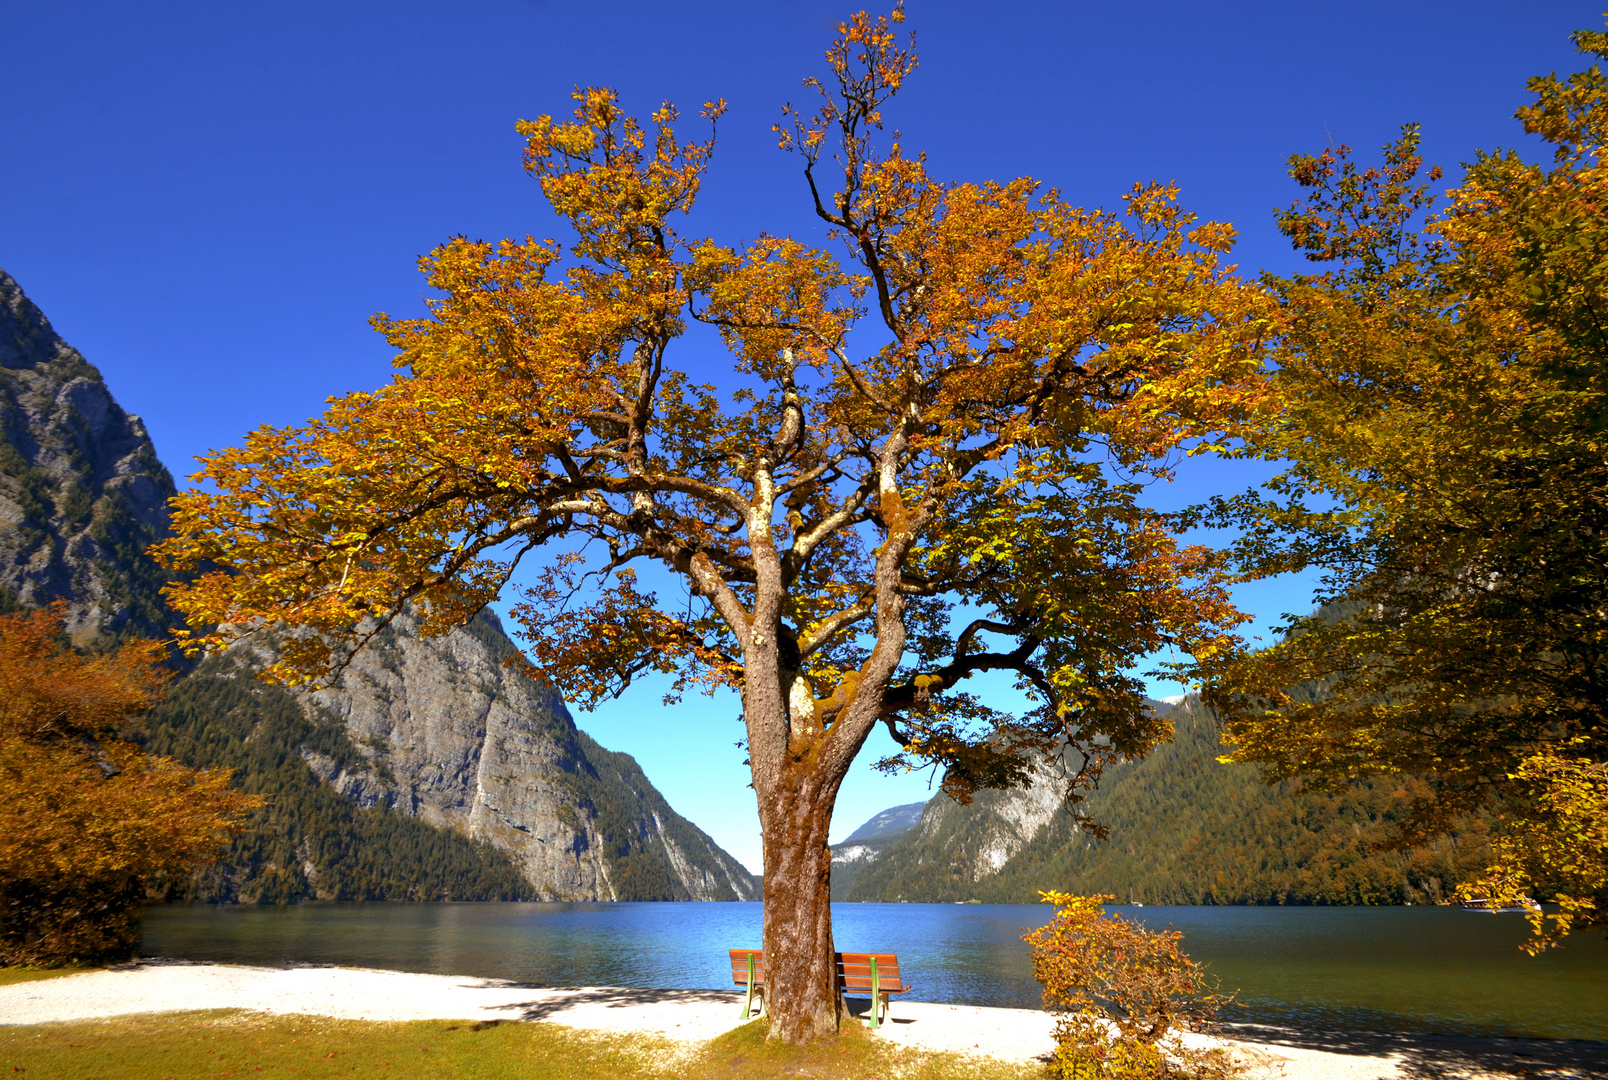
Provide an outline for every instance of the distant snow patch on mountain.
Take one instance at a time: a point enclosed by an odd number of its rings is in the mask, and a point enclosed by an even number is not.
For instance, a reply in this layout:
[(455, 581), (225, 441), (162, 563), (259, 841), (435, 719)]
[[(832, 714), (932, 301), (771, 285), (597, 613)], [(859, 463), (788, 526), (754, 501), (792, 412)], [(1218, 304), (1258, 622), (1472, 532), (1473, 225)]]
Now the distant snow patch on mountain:
[(913, 827), (919, 822), (925, 802), (916, 802), (887, 809), (873, 816), (847, 837), (842, 843), (848, 844), (858, 841), (867, 841), (893, 833), (901, 833)]
[(889, 808), (873, 816), (833, 848), (832, 892), (834, 899), (841, 899), (864, 867), (876, 861), (885, 848), (919, 824), (926, 803), (917, 802)]
[(833, 861), (847, 863), (865, 861), (873, 861), (879, 853), (877, 849), (864, 844), (855, 844), (850, 846), (837, 848), (833, 852)]

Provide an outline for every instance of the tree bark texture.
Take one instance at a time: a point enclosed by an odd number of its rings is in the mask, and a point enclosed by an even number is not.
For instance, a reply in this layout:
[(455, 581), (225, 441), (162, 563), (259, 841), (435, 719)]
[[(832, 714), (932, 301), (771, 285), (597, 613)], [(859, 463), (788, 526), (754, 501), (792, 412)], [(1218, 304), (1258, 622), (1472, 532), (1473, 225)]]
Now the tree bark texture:
[(827, 838), (837, 783), (831, 783), (829, 793), (820, 792), (814, 778), (796, 774), (760, 800), (765, 863), (763, 944), (767, 960), (766, 987), (767, 1010), (771, 1018), (771, 1037), (797, 1044), (837, 1032), (840, 1021), (830, 904), (831, 857)]

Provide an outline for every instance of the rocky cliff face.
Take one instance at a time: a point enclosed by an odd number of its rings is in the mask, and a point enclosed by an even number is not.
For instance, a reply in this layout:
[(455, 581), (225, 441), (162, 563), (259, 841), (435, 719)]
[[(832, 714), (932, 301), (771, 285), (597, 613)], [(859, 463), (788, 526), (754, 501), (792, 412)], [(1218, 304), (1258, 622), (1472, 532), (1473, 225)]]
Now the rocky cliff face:
[[(1032, 785), (1008, 791), (981, 791), (964, 807), (942, 793), (923, 806), (917, 823), (877, 841), (841, 845), (834, 853), (834, 890), (844, 899), (910, 900), (915, 901), (970, 899), (972, 887), (995, 877), (1058, 817), (1065, 800), (1064, 781), (1050, 769), (1042, 766), (1031, 773)], [(932, 894), (938, 881), (943, 895)]]
[(167, 499), (175, 492), (172, 478), (156, 455), (139, 417), (125, 413), (114, 401), (97, 370), (61, 339), (11, 276), (0, 270), (0, 605), (42, 606), (58, 599), (69, 600), (68, 631), (81, 645), (106, 636), (162, 635), (170, 623), (158, 591), (165, 577), (143, 551), (165, 532)]
[(845, 900), (862, 870), (879, 858), (884, 850), (919, 824), (926, 805), (918, 802), (890, 808), (873, 816), (832, 849), (831, 893), (834, 900)]
[[(290, 695), (302, 719), (287, 720), (285, 691), (259, 692), (252, 674), (263, 646), (245, 646), (200, 666), (152, 717), (154, 748), (197, 766), (230, 765), (269, 795), (296, 787), (296, 811), (275, 816), (272, 804), (209, 895), (219, 898), (387, 898), (408, 882), (428, 883), (398, 897), (454, 895), (447, 867), (399, 867), (409, 859), (456, 860), (494, 884), (505, 856), (541, 898), (571, 900), (757, 898), (748, 870), (670, 808), (630, 756), (606, 751), (578, 730), (558, 695), (501, 663), (517, 650), (490, 615), (440, 639), (421, 639), (414, 618), (404, 616), (352, 663), (339, 684), (323, 691)], [(9, 275), (0, 273), (0, 609), (68, 600), (70, 632), (80, 644), (104, 643), (131, 634), (158, 635), (177, 621), (159, 596), (164, 574), (143, 552), (166, 532), (166, 501), (175, 488), (138, 419), (117, 406), (96, 369), (58, 336)], [(269, 732), (348, 805), (373, 813), (362, 819), (304, 791), (277, 757), (260, 753)], [(384, 866), (370, 849), (362, 874), (341, 872), (336, 864), (375, 841), (385, 836), (400, 851)], [(397, 816), (476, 842), (469, 850), (384, 823)], [(491, 847), (502, 854), (490, 862), (475, 853)], [(506, 882), (486, 888), (505, 896)]]
[(378, 804), (491, 845), (509, 854), (546, 900), (670, 899), (746, 900), (755, 898), (748, 871), (668, 806), (631, 757), (606, 751), (577, 729), (560, 696), (503, 663), (517, 652), (494, 617), (485, 613), (467, 627), (434, 640), (417, 636), (418, 619), (404, 614), (356, 657), (337, 686), (300, 696), (307, 710), (339, 721), (362, 759), (344, 764), (309, 750), (306, 762), (326, 783), (364, 807)]

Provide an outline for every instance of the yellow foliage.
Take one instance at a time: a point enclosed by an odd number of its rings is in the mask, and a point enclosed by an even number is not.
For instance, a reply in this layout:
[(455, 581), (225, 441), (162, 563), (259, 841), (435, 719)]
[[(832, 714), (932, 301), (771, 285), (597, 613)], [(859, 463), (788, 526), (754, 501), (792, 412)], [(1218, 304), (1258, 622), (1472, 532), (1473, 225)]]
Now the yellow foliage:
[(1044, 1007), (1056, 1016), (1057, 1073), (1068, 1080), (1137, 1080), (1176, 1075), (1202, 1078), (1235, 1076), (1242, 1070), (1224, 1050), (1193, 1050), (1180, 1039), (1183, 1032), (1204, 1030), (1224, 1000), (1202, 968), (1180, 950), (1181, 931), (1152, 931), (1121, 917), (1103, 914), (1108, 895), (1081, 896), (1052, 890), (1039, 895), (1058, 908), (1052, 922), (1023, 937), (1033, 948), (1034, 974), (1043, 987)]
[(57, 643), (62, 623), (59, 610), (0, 618), (0, 786), (8, 793), (0, 802), (0, 963), (59, 963), (126, 956), (135, 941), (134, 908), (144, 897), (146, 885), (209, 862), (237, 829), (239, 819), (257, 800), (230, 789), (228, 770), (192, 771), (166, 759), (148, 757), (129, 739), (162, 684), (161, 646), (135, 642), (110, 655), (86, 659)]
[(1459, 887), (1462, 899), (1485, 899), (1497, 906), (1511, 906), (1526, 902), (1530, 893), (1540, 892), (1559, 905), (1555, 913), (1536, 908), (1528, 914), (1534, 933), (1526, 948), (1532, 955), (1554, 945), (1578, 925), (1588, 925), (1605, 920), (1601, 907), (1608, 897), (1608, 763), (1547, 753), (1527, 757), (1513, 778), (1534, 792), (1533, 805), (1514, 817), (1494, 839), (1496, 859), (1482, 879)]
[[(668, 104), (638, 122), (607, 88), (578, 89), (572, 116), (521, 122), (526, 166), (565, 228), (567, 241), (451, 239), (420, 262), (436, 294), (423, 317), (374, 319), (396, 350), (397, 375), (382, 389), (340, 397), (305, 427), (260, 429), (205, 459), (194, 488), (173, 501), (173, 537), (157, 554), (186, 579), (169, 590), (202, 648), (288, 627), (270, 678), (321, 679), (409, 603), (423, 612), (426, 633), (443, 633), (501, 594), (522, 557), (541, 564), (519, 608), (534, 669), (584, 709), (650, 671), (673, 675), (672, 698), (688, 687), (739, 691), (769, 863), (814, 867), (827, 849), (798, 823), (827, 820), (842, 777), (878, 724), (905, 748), (884, 767), (938, 766), (952, 795), (1022, 782), (1033, 759), (1067, 750), (1077, 786), (1089, 787), (1107, 762), (1142, 755), (1170, 730), (1149, 712), (1135, 665), (1168, 648), (1177, 656), (1224, 648), (1240, 621), (1219, 556), (1178, 542), (1171, 520), (1140, 505), (1141, 477), (1165, 477), (1182, 454), (1221, 451), (1246, 434), (1267, 398), (1261, 346), (1273, 330), (1271, 299), (1225, 261), (1234, 230), (1195, 220), (1171, 185), (1136, 184), (1118, 210), (1076, 208), (1036, 180), (945, 184), (882, 130), (882, 111), (916, 66), (891, 17), (853, 16), (838, 29), (813, 117), (790, 110), (783, 145), (801, 155), (804, 199), (828, 228), (824, 249), (768, 233), (742, 248), (681, 232), (704, 183), (714, 141), (684, 142)], [(780, 963), (771, 999), (786, 1039), (800, 1038), (787, 971), (809, 972), (810, 1016), (824, 1016), (831, 989), (816, 966)], [(1009, 671), (1034, 702), (1023, 717), (994, 710), (960, 688), (969, 677)], [(714, 328), (731, 357), (718, 387), (695, 380), (711, 360), (681, 339), (692, 321)], [(830, 951), (825, 918), (800, 916), (813, 929), (779, 939)], [(639, 584), (639, 565), (668, 571), (682, 583), (664, 596)], [(766, 885), (814, 889), (827, 869), (817, 866)]]
[[(1509, 152), (1479, 153), (1438, 214), (1411, 125), (1372, 168), (1358, 167), (1345, 147), (1291, 159), (1291, 173), (1310, 193), (1280, 218), (1287, 235), (1326, 271), (1277, 282), (1282, 314), (1272, 389), (1281, 420), (1256, 437), (1261, 452), (1288, 465), (1267, 502), (1220, 506), (1226, 518), (1253, 523), (1248, 551), (1260, 571), (1320, 566), (1328, 571), (1325, 611), (1295, 622), (1281, 642), (1254, 655), (1223, 653), (1207, 696), (1224, 717), (1236, 760), (1260, 762), (1269, 778), (1301, 777), (1334, 789), (1367, 774), (1413, 774), (1431, 782), (1402, 841), (1443, 830), (1467, 813), (1500, 815), (1491, 888), (1510, 899), (1527, 886), (1564, 907), (1551, 931), (1583, 926), (1608, 914), (1608, 851), (1589, 824), (1602, 807), (1600, 772), (1608, 758), (1601, 689), (1608, 677), (1608, 342), (1601, 319), (1608, 252), (1608, 80), (1594, 67), (1574, 75), (1531, 79), (1535, 101), (1518, 112), (1527, 133), (1542, 135), (1556, 150), (1549, 168)], [(1608, 59), (1608, 34), (1583, 32), (1574, 37), (1582, 52)]]

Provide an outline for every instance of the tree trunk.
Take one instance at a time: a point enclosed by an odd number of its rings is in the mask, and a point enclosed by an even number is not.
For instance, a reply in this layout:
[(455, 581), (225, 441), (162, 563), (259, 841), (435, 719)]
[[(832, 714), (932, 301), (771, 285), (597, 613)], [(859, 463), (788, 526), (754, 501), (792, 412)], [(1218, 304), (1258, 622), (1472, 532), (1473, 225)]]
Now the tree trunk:
[(840, 1019), (830, 909), (830, 854), (828, 832), (838, 784), (810, 776), (801, 762), (794, 765), (760, 800), (764, 856), (764, 946), (766, 962), (766, 1006), (771, 1022), (770, 1036), (798, 1045), (837, 1032)]

